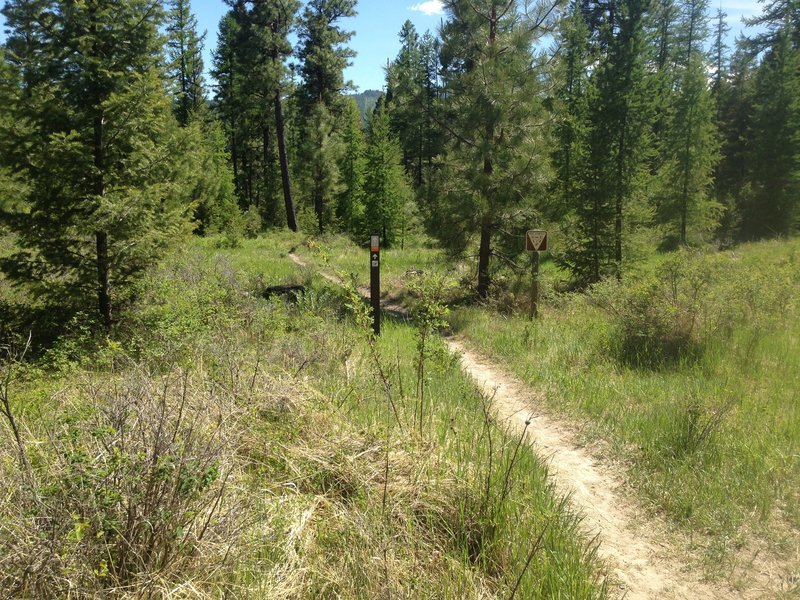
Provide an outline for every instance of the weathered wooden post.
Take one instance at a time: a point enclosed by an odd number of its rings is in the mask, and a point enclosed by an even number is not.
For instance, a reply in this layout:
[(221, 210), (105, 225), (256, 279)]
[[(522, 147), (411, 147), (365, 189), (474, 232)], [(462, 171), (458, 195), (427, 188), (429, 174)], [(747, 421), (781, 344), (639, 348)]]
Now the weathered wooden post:
[(370, 277), (370, 295), (373, 317), (373, 331), (376, 336), (380, 336), (380, 318), (381, 314), (380, 303), (380, 236), (371, 236), (370, 249), (371, 260)]
[(539, 230), (529, 230), (526, 235), (526, 250), (531, 253), (531, 260), (532, 264), (531, 271), (532, 278), (531, 287), (530, 310), (529, 318), (533, 319), (538, 317), (538, 310), (540, 295), (539, 278), (540, 256), (540, 252), (547, 251), (547, 246), (548, 238), (547, 231)]

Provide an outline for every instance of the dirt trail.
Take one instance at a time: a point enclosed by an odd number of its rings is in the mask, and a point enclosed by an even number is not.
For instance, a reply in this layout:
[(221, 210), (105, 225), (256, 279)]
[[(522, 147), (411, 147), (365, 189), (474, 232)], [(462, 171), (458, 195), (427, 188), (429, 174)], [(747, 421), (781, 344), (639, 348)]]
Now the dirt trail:
[[(542, 412), (541, 401), (531, 390), (499, 365), (471, 350), (462, 339), (448, 338), (446, 342), (451, 352), (460, 356), (462, 368), (493, 402), (498, 420), (511, 426), (521, 433), (529, 419), (528, 439), (537, 452), (547, 460), (557, 491), (570, 496), (572, 505), (583, 517), (583, 531), (590, 537), (599, 536), (599, 554), (607, 563), (611, 572), (611, 589), (627, 600), (694, 600), (761, 597), (759, 593), (743, 594), (728, 587), (715, 587), (704, 582), (675, 556), (677, 545), (668, 542), (668, 527), (658, 520), (644, 517), (641, 509), (626, 497), (622, 471), (597, 460), (579, 444), (573, 431), (566, 425)], [(321, 276), (339, 286), (342, 282), (332, 275), (320, 272)], [(300, 266), (308, 266), (301, 258), (290, 252), (289, 257)], [(396, 312), (403, 309), (393, 304), (388, 308)]]
[(615, 579), (614, 583), (626, 599), (690, 599), (729, 598), (735, 595), (732, 590), (721, 590), (700, 582), (695, 575), (687, 571), (671, 554), (669, 546), (655, 541), (666, 536), (666, 526), (648, 519), (646, 523), (633, 503), (627, 500), (620, 477), (608, 467), (601, 464), (579, 446), (571, 430), (541, 412), (536, 398), (531, 391), (498, 365), (470, 350), (462, 340), (451, 338), (445, 340), (450, 350), (460, 356), (463, 369), (493, 402), (499, 420), (510, 425), (521, 434), (527, 419), (531, 421), (528, 432), (530, 442), (550, 466), (550, 473), (559, 493), (570, 495), (573, 506), (584, 515), (583, 528), (589, 536), (599, 535), (600, 544), (599, 553), (607, 561)]

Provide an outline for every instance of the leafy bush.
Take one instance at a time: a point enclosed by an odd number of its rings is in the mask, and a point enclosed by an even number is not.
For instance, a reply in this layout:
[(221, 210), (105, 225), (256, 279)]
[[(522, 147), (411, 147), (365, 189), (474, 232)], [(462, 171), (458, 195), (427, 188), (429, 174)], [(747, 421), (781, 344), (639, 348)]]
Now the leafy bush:
[[(125, 379), (114, 377), (84, 381), (83, 389), (64, 392), (51, 408), (54, 413), (37, 440), (6, 411), (6, 420), (15, 434), (0, 436), (0, 475), (9, 496), (3, 510), (5, 525), (0, 531), (0, 587), (12, 597), (56, 598), (71, 595), (89, 597), (106, 590), (123, 590), (133, 586), (146, 597), (154, 594), (159, 582), (187, 576), (193, 563), (202, 565), (203, 543), (225, 527), (223, 504), (229, 472), (227, 457), (232, 455), (228, 425), (234, 405), (221, 397), (209, 398), (186, 372), (176, 371), (158, 378), (133, 367)], [(3, 389), (4, 406), (11, 407), (9, 376)], [(11, 362), (5, 368), (7, 373), (22, 367)]]
[(589, 297), (611, 315), (616, 333), (614, 342), (620, 358), (633, 364), (654, 366), (699, 357), (710, 340), (718, 335), (728, 335), (740, 326), (747, 326), (757, 336), (775, 326), (793, 298), (793, 290), (798, 282), (797, 268), (789, 261), (765, 266), (757, 271), (739, 262), (735, 255), (698, 253), (682, 249), (668, 257), (652, 274), (632, 283), (608, 279), (593, 287)]

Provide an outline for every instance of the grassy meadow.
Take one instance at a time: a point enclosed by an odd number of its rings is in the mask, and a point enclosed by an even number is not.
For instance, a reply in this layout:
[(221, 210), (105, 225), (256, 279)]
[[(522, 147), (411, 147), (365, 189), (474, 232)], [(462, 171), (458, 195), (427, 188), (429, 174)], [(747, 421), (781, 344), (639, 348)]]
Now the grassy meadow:
[(626, 284), (609, 283), (585, 295), (553, 295), (545, 304), (541, 319), (532, 322), (522, 315), (503, 316), (478, 308), (461, 308), (453, 313), (452, 328), (535, 388), (545, 391), (549, 409), (579, 423), (587, 440), (603, 440), (629, 473), (631, 490), (639, 493), (654, 512), (664, 514), (684, 532), (705, 558), (705, 566), (712, 575), (736, 578), (738, 553), (754, 537), (767, 542), (774, 557), (786, 557), (783, 574), (790, 585), (798, 563), (792, 558), (800, 529), (800, 336), (800, 244), (796, 241), (753, 244), (718, 254), (694, 254), (651, 261)]
[[(437, 340), (404, 323), (387, 322), (380, 340), (371, 340), (363, 316), (363, 305), (355, 296), (295, 266), (286, 255), (294, 236), (270, 236), (247, 242), (239, 249), (223, 249), (213, 240), (198, 240), (151, 271), (139, 286), (125, 322), (110, 339), (75, 325), (50, 348), (24, 351), (26, 335), (18, 336), (2, 366), (3, 434), (0, 438), (0, 587), (13, 598), (105, 597), (351, 598), (402, 597), (471, 598), (604, 598), (609, 592), (593, 542), (578, 534), (579, 519), (548, 485), (545, 466), (519, 439), (499, 429), (487, 415), (487, 405)], [(303, 283), (308, 291), (297, 303), (260, 297), (265, 284)]]
[[(683, 251), (676, 254), (653, 254), (638, 263), (623, 283), (608, 281), (584, 294), (557, 292), (565, 276), (550, 259), (542, 262), (543, 306), (540, 320), (527, 318), (529, 274), (500, 271), (490, 306), (469, 306), (460, 301), (473, 283), (469, 264), (451, 268), (434, 253), (424, 268), (451, 279), (450, 294), (456, 302), (449, 320), (451, 329), (536, 389), (546, 392), (549, 410), (576, 423), (587, 442), (602, 442), (602, 452), (625, 468), (629, 490), (653, 513), (663, 515), (694, 548), (708, 576), (737, 582), (758, 555), (771, 557), (788, 593), (800, 593), (796, 583), (798, 535), (800, 528), (800, 359), (800, 242), (793, 240), (747, 244), (728, 251)], [(326, 262), (345, 270), (352, 268), (355, 254), (337, 249), (349, 243), (337, 241), (321, 260), (318, 251), (303, 250), (308, 260), (325, 269)], [(385, 264), (407, 265), (424, 262), (411, 250), (393, 249), (384, 253)], [(404, 285), (394, 272), (393, 285)]]

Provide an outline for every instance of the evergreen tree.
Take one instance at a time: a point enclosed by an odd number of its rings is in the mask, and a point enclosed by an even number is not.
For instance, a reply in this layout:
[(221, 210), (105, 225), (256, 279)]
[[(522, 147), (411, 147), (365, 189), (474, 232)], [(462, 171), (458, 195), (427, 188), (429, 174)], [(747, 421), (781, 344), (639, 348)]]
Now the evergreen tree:
[[(53, 0), (39, 5), (38, 15), (24, 10), (29, 2), (9, 2), (3, 10), (9, 24), (10, 66), (25, 84), (26, 101), (14, 105), (13, 120), (30, 126), (4, 134), (14, 139), (13, 167), (31, 182), (24, 208), (6, 217), (16, 234), (20, 251), (3, 261), (2, 267), (10, 277), (33, 283), (41, 294), (86, 304), (86, 296), (94, 292), (102, 324), (109, 330), (113, 322), (112, 305), (124, 296), (125, 286), (158, 256), (161, 250), (184, 228), (186, 207), (182, 202), (184, 138), (180, 134), (163, 87), (161, 40), (158, 31), (163, 14), (150, 2), (142, 0), (90, 0), (80, 3)], [(21, 55), (12, 48), (26, 48)]]
[(785, 28), (775, 33), (773, 44), (766, 53), (756, 75), (748, 171), (752, 190), (742, 198), (742, 236), (747, 239), (788, 235), (795, 230), (800, 194), (798, 179), (800, 172), (800, 105), (797, 100), (800, 95), (800, 53), (793, 42), (795, 35), (790, 21)]
[(364, 182), (364, 235), (381, 235), (384, 246), (388, 247), (396, 243), (401, 234), (404, 205), (411, 197), (402, 163), (402, 152), (398, 141), (391, 131), (388, 115), (383, 104), (380, 100), (369, 122), (369, 133), (366, 154), (366, 172)]
[(311, 0), (305, 9), (301, 20), (299, 34), (300, 46), (297, 54), (301, 62), (300, 74), (303, 80), (297, 92), (302, 144), (300, 150), (303, 172), (304, 187), (314, 208), (320, 232), (324, 231), (334, 213), (330, 202), (338, 195), (340, 176), (337, 169), (339, 144), (336, 138), (338, 133), (337, 120), (341, 115), (344, 107), (342, 93), (346, 88), (343, 73), (354, 53), (345, 46), (353, 34), (342, 29), (338, 24), (340, 19), (354, 16), (356, 0)]
[(749, 197), (749, 166), (750, 140), (755, 89), (754, 75), (755, 59), (741, 44), (732, 57), (729, 77), (720, 79), (720, 85), (717, 90), (718, 123), (721, 141), (720, 157), (715, 174), (715, 187), (717, 200), (725, 207), (719, 234), (722, 239), (730, 240), (741, 225), (741, 209), (744, 197)]
[(420, 108), (420, 103), (423, 99), (426, 73), (424, 68), (419, 37), (411, 21), (406, 21), (403, 26), (399, 35), (401, 47), (397, 57), (387, 68), (387, 107), (392, 127), (398, 136), (402, 147), (404, 167), (418, 188), (422, 184), (425, 146), (424, 131), (426, 115)]
[(183, 188), (186, 195), (185, 202), (193, 206), (197, 233), (202, 235), (235, 229), (239, 212), (234, 193), (233, 176), (229, 163), (225, 137), (220, 123), (214, 120), (192, 119), (185, 130), (188, 152), (187, 161), (192, 170), (186, 174), (186, 184)]
[(661, 177), (664, 187), (658, 208), (660, 220), (672, 229), (671, 233), (681, 245), (687, 244), (687, 230), (691, 224), (696, 231), (711, 231), (716, 227), (720, 206), (709, 198), (713, 170), (718, 159), (717, 131), (714, 123), (715, 111), (710, 91), (707, 86), (706, 57), (703, 47), (707, 34), (707, 0), (685, 0), (682, 5), (682, 18), (679, 23), (677, 39), (680, 43), (677, 54), (668, 128), (663, 134), (662, 153), (664, 160)]
[(463, 248), (475, 232), (479, 232), (478, 281), (478, 296), (485, 299), (489, 296), (490, 276), (490, 260), (493, 253), (493, 238), (500, 229), (507, 228), (514, 212), (530, 208), (534, 192), (539, 191), (546, 176), (546, 161), (542, 155), (542, 106), (538, 64), (532, 48), (543, 31), (551, 6), (530, 6), (522, 3), (496, 0), (451, 0), (444, 3), (448, 18), (442, 29), (443, 111), (442, 122), (449, 135), (447, 154), (441, 165), (438, 199), (430, 206), (433, 233), (453, 249)]
[[(221, 21), (213, 73), (217, 82), (216, 101), (229, 141), (237, 195), (243, 208), (254, 206), (267, 223), (278, 224), (284, 217), (290, 229), (297, 230), (286, 138), (284, 108), (286, 76), (285, 60), (292, 50), (288, 38), (299, 4), (296, 0), (280, 0), (276, 2), (247, 2), (228, 0), (231, 10)], [(279, 199), (282, 190), (283, 208)]]
[(4, 50), (0, 46), (0, 150), (0, 203), (0, 237), (4, 232), (2, 226), (4, 220), (2, 216), (20, 204), (20, 200), (25, 196), (25, 186), (17, 174), (12, 171), (13, 162), (10, 150), (12, 142), (12, 137), (8, 135), (13, 129), (13, 121), (14, 117), (12, 107), (19, 99), (21, 89), (19, 79), (15, 78), (14, 73), (6, 59)]
[(173, 83), (175, 102), (175, 114), (180, 124), (186, 127), (192, 113), (196, 112), (206, 103), (203, 75), (203, 64), (202, 53), (205, 33), (199, 36), (197, 32), (197, 20), (191, 11), (190, 0), (170, 0), (167, 30), (168, 36), (167, 45), (168, 73)]
[(672, 120), (665, 144), (669, 159), (664, 167), (663, 180), (667, 183), (659, 208), (660, 221), (669, 225), (681, 245), (687, 244), (689, 227), (698, 232), (713, 231), (717, 225), (721, 206), (709, 197), (712, 184), (712, 175), (718, 159), (717, 131), (714, 123), (715, 109), (707, 83), (705, 66), (699, 56), (694, 56), (682, 70), (678, 79), (678, 93), (674, 103)]
[(599, 27), (597, 48), (605, 49), (593, 69), (586, 92), (588, 111), (584, 157), (576, 167), (577, 190), (574, 197), (572, 229), (569, 233), (569, 247), (562, 258), (580, 285), (594, 282), (612, 272), (621, 278), (623, 265), (624, 232), (637, 226), (630, 214), (637, 191), (643, 187), (642, 179), (646, 178), (650, 145), (648, 134), (652, 123), (652, 95), (645, 65), (645, 49), (644, 22), (646, 3), (642, 0), (620, 0), (592, 13)]
[(554, 127), (555, 141), (552, 157), (556, 177), (553, 189), (554, 201), (550, 207), (551, 215), (556, 220), (567, 218), (568, 208), (576, 191), (577, 182), (575, 170), (576, 164), (581, 161), (581, 155), (585, 150), (587, 118), (586, 89), (588, 85), (589, 47), (589, 33), (578, 3), (574, 2), (568, 14), (562, 19), (559, 29), (559, 51), (555, 65), (554, 78), (556, 85), (551, 103), (551, 109), (556, 119)]
[(338, 168), (341, 175), (341, 190), (336, 207), (336, 216), (342, 228), (352, 234), (356, 234), (363, 215), (364, 208), (365, 154), (365, 145), (361, 114), (354, 99), (350, 98), (346, 101), (343, 122), (342, 138), (343, 150), (340, 163)]

